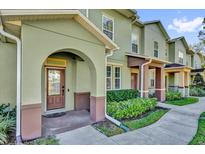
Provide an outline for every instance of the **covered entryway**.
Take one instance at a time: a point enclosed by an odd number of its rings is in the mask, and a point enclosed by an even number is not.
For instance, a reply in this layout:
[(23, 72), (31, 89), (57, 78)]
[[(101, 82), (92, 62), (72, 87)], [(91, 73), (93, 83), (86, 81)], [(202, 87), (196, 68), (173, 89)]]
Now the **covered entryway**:
[(173, 63), (171, 64), (167, 64), (165, 67), (165, 72), (168, 79), (167, 82), (168, 80), (167, 86), (168, 84), (168, 90), (178, 91), (181, 92), (183, 98), (189, 96), (189, 92), (190, 78), (190, 74), (191, 68), (187, 66), (181, 64), (177, 64)]
[[(150, 92), (154, 94), (160, 102), (165, 100), (165, 84), (164, 65), (168, 62), (161, 60), (152, 58), (138, 55), (134, 54), (127, 54), (128, 58), (128, 65), (131, 69), (131, 76), (132, 76), (131, 80), (133, 80), (130, 82), (134, 84), (130, 85), (135, 88), (136, 87), (143, 95), (143, 97), (148, 97)], [(141, 67), (144, 63), (143, 70), (142, 72)], [(143, 79), (141, 78), (141, 74), (143, 74)], [(143, 83), (142, 88), (141, 86), (141, 82)], [(137, 80), (137, 77), (139, 77), (139, 80)], [(152, 89), (148, 89), (151, 87), (152, 87)], [(150, 74), (154, 74), (155, 75), (150, 75)]]

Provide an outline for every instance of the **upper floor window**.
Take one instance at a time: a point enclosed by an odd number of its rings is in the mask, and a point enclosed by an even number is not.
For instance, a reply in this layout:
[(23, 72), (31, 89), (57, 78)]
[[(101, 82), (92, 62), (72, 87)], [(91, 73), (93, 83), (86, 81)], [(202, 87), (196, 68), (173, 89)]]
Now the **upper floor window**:
[(104, 33), (112, 40), (113, 40), (114, 32), (114, 20), (108, 17), (103, 15), (103, 33)]
[(107, 66), (106, 75), (106, 81), (107, 89), (112, 89), (112, 66)]
[(154, 41), (154, 57), (158, 57), (158, 42), (156, 41)]
[(133, 33), (132, 34), (132, 39), (131, 37), (132, 41), (132, 52), (137, 53), (138, 53), (138, 48), (137, 39), (137, 35)]
[(121, 87), (121, 67), (116, 66), (115, 68), (114, 66), (115, 70), (114, 80), (115, 84), (114, 85), (115, 89), (120, 89)]
[(183, 52), (179, 51), (179, 63), (182, 64), (183, 64)]

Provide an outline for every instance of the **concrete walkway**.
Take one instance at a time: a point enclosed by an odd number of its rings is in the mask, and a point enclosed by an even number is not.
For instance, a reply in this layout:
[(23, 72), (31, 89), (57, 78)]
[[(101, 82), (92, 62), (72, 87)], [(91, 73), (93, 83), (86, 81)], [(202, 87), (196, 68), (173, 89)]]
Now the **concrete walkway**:
[(111, 137), (107, 137), (96, 130), (92, 126), (88, 126), (71, 131), (56, 135), (60, 139), (60, 144), (81, 144), (85, 145), (94, 144), (113, 144), (144, 145), (180, 145), (187, 144), (191, 141), (195, 134), (197, 130), (198, 124), (198, 119), (201, 113), (205, 111), (205, 98), (200, 98), (200, 101), (197, 103), (184, 106), (177, 106), (160, 103), (158, 103), (158, 106), (170, 108), (171, 110), (163, 116), (160, 120), (153, 124), (149, 126), (136, 130), (121, 134)]

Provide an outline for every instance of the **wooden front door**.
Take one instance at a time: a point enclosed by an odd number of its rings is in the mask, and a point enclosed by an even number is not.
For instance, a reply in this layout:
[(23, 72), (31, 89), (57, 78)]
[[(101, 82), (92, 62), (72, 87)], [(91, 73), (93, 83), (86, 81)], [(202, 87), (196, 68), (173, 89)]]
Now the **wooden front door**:
[(137, 73), (131, 73), (131, 88), (133, 89), (137, 89)]
[(65, 70), (63, 69), (61, 69), (47, 68), (47, 110), (51, 110), (55, 109), (64, 108), (65, 106)]

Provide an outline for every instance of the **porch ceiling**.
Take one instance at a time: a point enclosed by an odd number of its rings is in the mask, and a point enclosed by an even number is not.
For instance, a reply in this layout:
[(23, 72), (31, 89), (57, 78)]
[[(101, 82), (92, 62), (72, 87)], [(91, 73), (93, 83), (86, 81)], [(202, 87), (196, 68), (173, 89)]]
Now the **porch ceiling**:
[[(104, 44), (107, 50), (114, 50), (112, 51), (119, 49), (119, 47), (111, 40), (100, 30), (83, 15), (77, 10), (1, 10), (1, 16), (3, 24), (5, 30), (15, 35), (20, 38), (21, 31), (22, 21), (27, 21), (46, 20), (50, 20), (69, 19), (73, 19), (81, 25), (88, 31), (91, 33), (99, 40)], [(7, 40), (10, 41), (12, 40)]]

